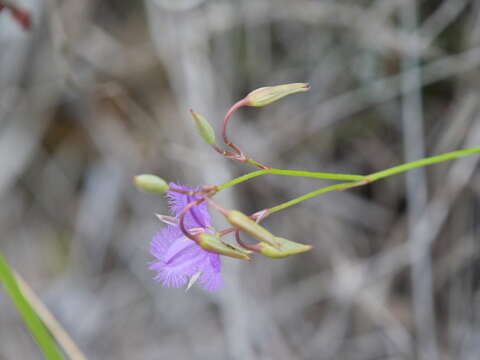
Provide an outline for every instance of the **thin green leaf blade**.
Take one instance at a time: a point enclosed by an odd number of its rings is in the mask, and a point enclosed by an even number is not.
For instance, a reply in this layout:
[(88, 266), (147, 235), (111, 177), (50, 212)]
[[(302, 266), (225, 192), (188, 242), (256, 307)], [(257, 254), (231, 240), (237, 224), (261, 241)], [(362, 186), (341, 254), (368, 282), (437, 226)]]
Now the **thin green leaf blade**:
[(22, 318), (26, 326), (43, 353), (46, 359), (51, 360), (63, 360), (64, 358), (53, 338), (22, 293), (19, 287), (12, 271), (2, 254), (0, 252), (0, 280)]

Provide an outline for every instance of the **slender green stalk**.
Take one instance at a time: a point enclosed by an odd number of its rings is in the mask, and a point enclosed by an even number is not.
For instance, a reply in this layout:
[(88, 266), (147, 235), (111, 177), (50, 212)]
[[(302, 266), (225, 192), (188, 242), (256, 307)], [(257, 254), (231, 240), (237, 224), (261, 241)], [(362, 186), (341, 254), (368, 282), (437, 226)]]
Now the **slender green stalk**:
[(285, 170), (279, 169), (265, 169), (252, 172), (236, 178), (218, 186), (217, 191), (219, 191), (250, 179), (259, 176), (266, 174), (273, 174), (291, 176), (298, 176), (308, 178), (316, 178), (333, 180), (346, 181), (360, 181), (365, 179), (365, 177), (360, 175), (343, 174), (331, 173), (313, 172), (307, 171)]
[(423, 159), (411, 162), (397, 166), (365, 176), (359, 181), (337, 184), (321, 188), (296, 198), (268, 209), (268, 214), (274, 213), (301, 202), (321, 194), (337, 190), (345, 190), (349, 188), (365, 185), (383, 178), (407, 171), (416, 168), (430, 165), (453, 159), (460, 158), (471, 154), (480, 153), (480, 147), (475, 147), (473, 148), (465, 149)]
[(0, 282), (4, 285), (5, 289), (24, 321), (28, 329), (42, 351), (46, 359), (51, 360), (60, 360), (64, 359), (53, 338), (39, 318), (20, 290), (12, 271), (8, 265), (2, 254), (0, 254)]
[(266, 169), (270, 168), (266, 166), (251, 158), (247, 158), (245, 162), (256, 167), (260, 169)]
[(451, 152), (415, 161), (396, 166), (391, 168), (368, 175), (364, 178), (370, 182), (374, 181), (396, 174), (410, 170), (416, 168), (430, 165), (466, 156), (472, 154), (476, 153), (480, 153), (480, 147), (475, 147), (473, 148), (465, 149)]
[(333, 191), (337, 190), (338, 191), (366, 184), (366, 181), (361, 181), (357, 182), (352, 182), (337, 184), (321, 188), (296, 198), (273, 207), (268, 209), (268, 213), (269, 215), (306, 200), (324, 193)]

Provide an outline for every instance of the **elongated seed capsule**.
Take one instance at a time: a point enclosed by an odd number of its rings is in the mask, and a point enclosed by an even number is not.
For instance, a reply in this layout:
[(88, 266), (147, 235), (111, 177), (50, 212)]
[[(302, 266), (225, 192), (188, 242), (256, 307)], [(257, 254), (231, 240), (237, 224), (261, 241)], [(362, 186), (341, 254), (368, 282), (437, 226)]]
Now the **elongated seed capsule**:
[(287, 257), (293, 255), (305, 252), (313, 248), (312, 246), (294, 242), (284, 238), (276, 237), (276, 240), (281, 244), (280, 248), (276, 248), (265, 243), (258, 243), (259, 249), (259, 253), (267, 257), (276, 259), (281, 258)]
[(202, 234), (198, 236), (199, 240), (197, 244), (204, 249), (210, 252), (216, 253), (234, 258), (245, 260), (250, 260), (249, 253), (250, 255), (251, 251), (245, 250), (230, 244), (224, 242), (220, 240), (218, 236), (206, 234)]
[(260, 241), (268, 244), (278, 249), (280, 245), (275, 236), (266, 229), (258, 224), (243, 213), (239, 211), (235, 210), (230, 210), (227, 215), (227, 221), (234, 226), (242, 230), (250, 235)]

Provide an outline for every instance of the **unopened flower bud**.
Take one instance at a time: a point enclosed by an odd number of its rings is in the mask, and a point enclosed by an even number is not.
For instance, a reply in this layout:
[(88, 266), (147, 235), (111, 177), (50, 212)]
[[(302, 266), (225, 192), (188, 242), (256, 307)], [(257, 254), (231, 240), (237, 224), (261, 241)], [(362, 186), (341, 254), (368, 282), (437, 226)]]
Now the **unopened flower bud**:
[(276, 259), (285, 257), (305, 252), (311, 249), (313, 246), (301, 244), (296, 242), (294, 242), (284, 238), (276, 237), (276, 239), (280, 244), (280, 248), (276, 248), (265, 243), (259, 243), (258, 245), (259, 249), (259, 253), (267, 257)]
[(191, 109), (191, 113), (198, 131), (202, 138), (206, 143), (210, 145), (214, 145), (215, 143), (215, 133), (213, 129), (209, 123), (204, 117), (197, 113), (192, 110)]
[(309, 83), (292, 83), (291, 84), (287, 84), (269, 87), (264, 87), (257, 89), (253, 91), (247, 95), (245, 105), (250, 106), (259, 107), (267, 105), (280, 99), (288, 95), (300, 92), (304, 92), (309, 90)]
[(161, 178), (155, 175), (147, 174), (144, 174), (135, 176), (133, 181), (137, 188), (145, 192), (150, 193), (161, 195), (162, 194), (169, 190), (168, 184)]
[(246, 215), (239, 211), (235, 210), (230, 210), (226, 217), (228, 222), (234, 226), (242, 230), (260, 241), (268, 244), (274, 247), (278, 248), (280, 245), (273, 234)]
[(205, 233), (198, 236), (199, 240), (197, 244), (205, 250), (234, 258), (245, 260), (250, 260), (249, 254), (252, 252), (222, 241), (218, 236), (206, 234)]

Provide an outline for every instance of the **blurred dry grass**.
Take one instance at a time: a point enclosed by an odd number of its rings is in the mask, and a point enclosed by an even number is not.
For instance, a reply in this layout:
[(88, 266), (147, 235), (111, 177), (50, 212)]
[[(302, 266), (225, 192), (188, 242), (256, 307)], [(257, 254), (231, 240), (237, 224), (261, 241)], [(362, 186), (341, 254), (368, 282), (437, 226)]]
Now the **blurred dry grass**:
[[(279, 168), (368, 173), (411, 159), (479, 144), (480, 3), (474, 0), (287, 1), (283, 0), (151, 0), (143, 2), (17, 0), (34, 14), (34, 31), (25, 33), (5, 12), (0, 13), (0, 247), (11, 263), (38, 293), (90, 359), (477, 359), (480, 352), (479, 242), (480, 181), (477, 156), (388, 179), (361, 189), (323, 196), (268, 218), (266, 224), (277, 234), (316, 246), (311, 253), (279, 261), (257, 258), (251, 265), (224, 260), (225, 287), (218, 293), (164, 289), (153, 281), (147, 268), (149, 239), (160, 226), (153, 213), (166, 213), (165, 202), (136, 192), (129, 180), (137, 172), (155, 172), (168, 179), (190, 184), (217, 184), (248, 171), (246, 167), (224, 161), (197, 139), (187, 109), (192, 108), (218, 124), (228, 105), (259, 86), (308, 80), (313, 90), (265, 108), (241, 110), (232, 123), (232, 136), (256, 159)], [(319, 181), (268, 176), (241, 185), (218, 196), (224, 205), (252, 212), (294, 197), (324, 184)], [(40, 359), (40, 355), (5, 295), (0, 297), (0, 359)]]

